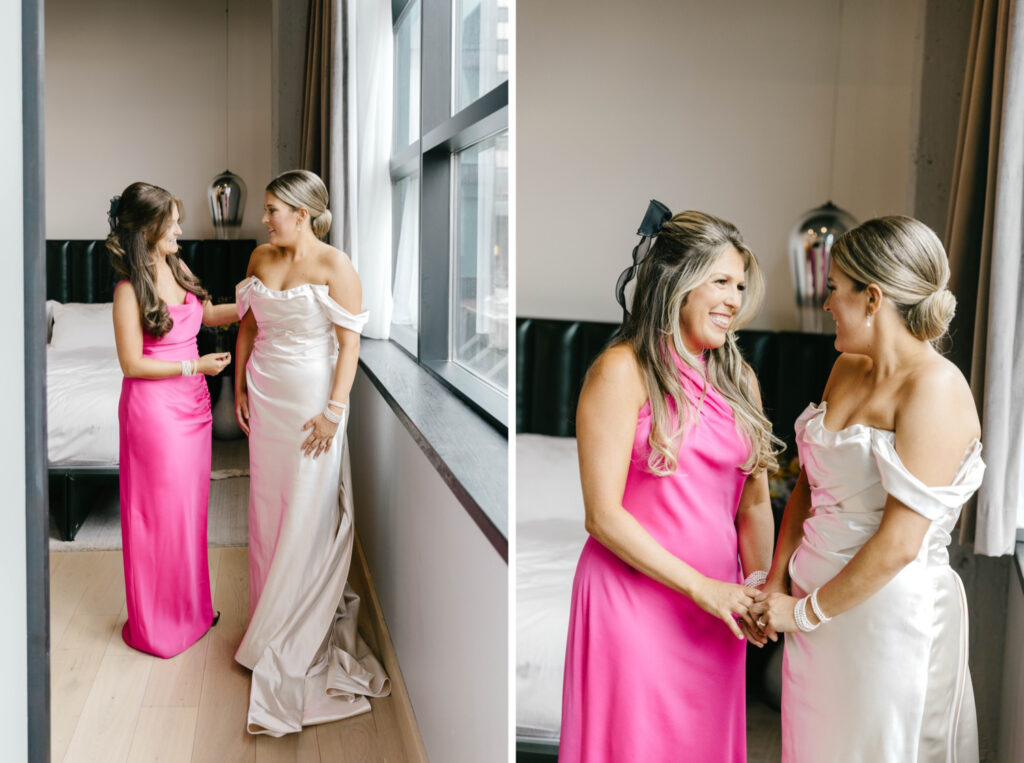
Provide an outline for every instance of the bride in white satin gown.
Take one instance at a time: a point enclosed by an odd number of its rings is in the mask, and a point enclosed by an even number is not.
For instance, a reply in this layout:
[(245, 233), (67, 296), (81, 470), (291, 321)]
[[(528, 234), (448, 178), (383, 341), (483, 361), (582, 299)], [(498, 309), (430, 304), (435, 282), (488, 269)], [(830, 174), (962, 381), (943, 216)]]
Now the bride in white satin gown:
[(946, 287), (949, 272), (943, 247), (932, 231), (912, 218), (888, 217), (869, 221), (844, 235), (833, 245), (826, 308), (835, 318), (837, 359), (819, 406), (811, 405), (797, 420), (796, 429), (802, 472), (785, 511), (769, 580), (752, 611), (769, 637), (785, 631), (782, 708), (783, 761), (900, 763), (979, 760), (978, 732), (967, 658), (968, 615), (962, 582), (950, 566), (947, 547), (962, 505), (980, 485), (984, 470), (979, 439), (980, 426), (970, 388), (958, 369), (931, 346), (947, 329), (956, 301)]
[(301, 730), (302, 726), (345, 718), (371, 710), (367, 696), (385, 696), (391, 691), (387, 675), (357, 633), (358, 597), (347, 584), (354, 536), (348, 453), (344, 437), (348, 399), (357, 365), (360, 333), (368, 317), (361, 309), (361, 287), (347, 256), (319, 240), (331, 226), (326, 188), (316, 174), (293, 170), (276, 178), (267, 188), (263, 219), (271, 242), (253, 251), (246, 278), (236, 289), (241, 322), (237, 347), (238, 365), (246, 370), (236, 378), (236, 413), (249, 439), (250, 461), (249, 534), (250, 623), (234, 658), (253, 672), (247, 726), (249, 733), (279, 736)]

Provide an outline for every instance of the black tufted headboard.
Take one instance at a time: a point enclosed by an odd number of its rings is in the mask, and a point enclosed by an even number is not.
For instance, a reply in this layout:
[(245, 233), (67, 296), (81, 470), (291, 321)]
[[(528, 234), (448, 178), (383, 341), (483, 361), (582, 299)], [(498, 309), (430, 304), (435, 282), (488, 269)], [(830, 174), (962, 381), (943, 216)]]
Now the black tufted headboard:
[[(574, 414), (584, 376), (590, 364), (618, 329), (619, 323), (517, 318), (516, 431), (562, 436), (575, 436)], [(737, 334), (741, 350), (757, 375), (766, 412), (772, 422), (775, 433), (790, 447), (794, 444), (793, 422), (809, 402), (818, 402), (837, 354), (833, 336), (795, 332), (776, 332), (747, 330)]]
[[(97, 303), (110, 301), (118, 278), (111, 265), (104, 240), (46, 240), (47, 298), (66, 303), (71, 302)], [(250, 254), (257, 244), (254, 239), (234, 240), (179, 240), (182, 259), (210, 293), (214, 302), (234, 299), (234, 286), (244, 278)]]

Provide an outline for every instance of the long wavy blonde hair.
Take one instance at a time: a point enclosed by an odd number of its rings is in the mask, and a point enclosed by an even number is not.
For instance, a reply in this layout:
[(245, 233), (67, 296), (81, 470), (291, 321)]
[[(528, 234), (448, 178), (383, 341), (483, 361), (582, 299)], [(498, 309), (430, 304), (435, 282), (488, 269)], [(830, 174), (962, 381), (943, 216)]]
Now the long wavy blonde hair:
[(626, 344), (632, 348), (640, 368), (651, 407), (652, 419), (648, 470), (662, 476), (675, 472), (677, 455), (688, 425), (699, 413), (686, 398), (676, 365), (667, 350), (669, 345), (684, 363), (703, 375), (698, 357), (689, 352), (683, 343), (680, 315), (689, 293), (708, 279), (720, 254), (732, 247), (743, 258), (746, 287), (740, 309), (734, 318), (723, 345), (705, 352), (706, 379), (731, 405), (739, 431), (751, 447), (742, 469), (747, 475), (778, 468), (776, 456), (782, 451), (781, 442), (773, 436), (770, 422), (762, 412), (752, 370), (744, 360), (735, 341), (735, 331), (749, 323), (759, 310), (764, 296), (764, 281), (756, 259), (734, 224), (702, 212), (688, 211), (677, 214), (665, 223), (646, 257), (639, 264), (631, 309), (620, 332), (610, 345)]

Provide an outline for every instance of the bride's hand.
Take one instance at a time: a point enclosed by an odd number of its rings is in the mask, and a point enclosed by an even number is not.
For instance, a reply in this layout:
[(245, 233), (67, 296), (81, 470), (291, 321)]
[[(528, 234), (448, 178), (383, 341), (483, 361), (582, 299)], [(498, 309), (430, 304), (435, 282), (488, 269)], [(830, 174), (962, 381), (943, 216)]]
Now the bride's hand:
[(236, 396), (235, 413), (237, 422), (242, 431), (248, 436), (250, 432), (249, 423), (249, 414), (247, 390), (236, 390)]
[(748, 613), (748, 609), (754, 602), (753, 590), (734, 583), (728, 583), (710, 578), (705, 578), (693, 593), (692, 598), (695, 603), (710, 614), (723, 620), (737, 638), (741, 639), (745, 637), (737, 623), (734, 614), (742, 618), (749, 629), (753, 631), (755, 627), (752, 619)]
[(303, 425), (302, 430), (312, 430), (300, 447), (307, 456), (317, 457), (329, 448), (338, 429), (338, 424), (328, 421), (322, 413), (318, 413)]
[(778, 640), (778, 633), (794, 632), (798, 630), (794, 614), (794, 609), (798, 599), (783, 593), (773, 592), (768, 594), (762, 593), (758, 596), (758, 600), (750, 607), (750, 613), (755, 618), (755, 623), (774, 641)]

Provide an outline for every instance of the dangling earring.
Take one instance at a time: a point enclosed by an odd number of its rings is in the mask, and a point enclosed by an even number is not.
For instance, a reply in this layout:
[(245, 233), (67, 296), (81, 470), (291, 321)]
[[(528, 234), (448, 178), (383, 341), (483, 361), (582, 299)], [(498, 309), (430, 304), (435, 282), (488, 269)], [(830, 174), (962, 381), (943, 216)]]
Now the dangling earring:
[(872, 323), (871, 317), (871, 313), (868, 313), (866, 321), (866, 326), (870, 328)]

